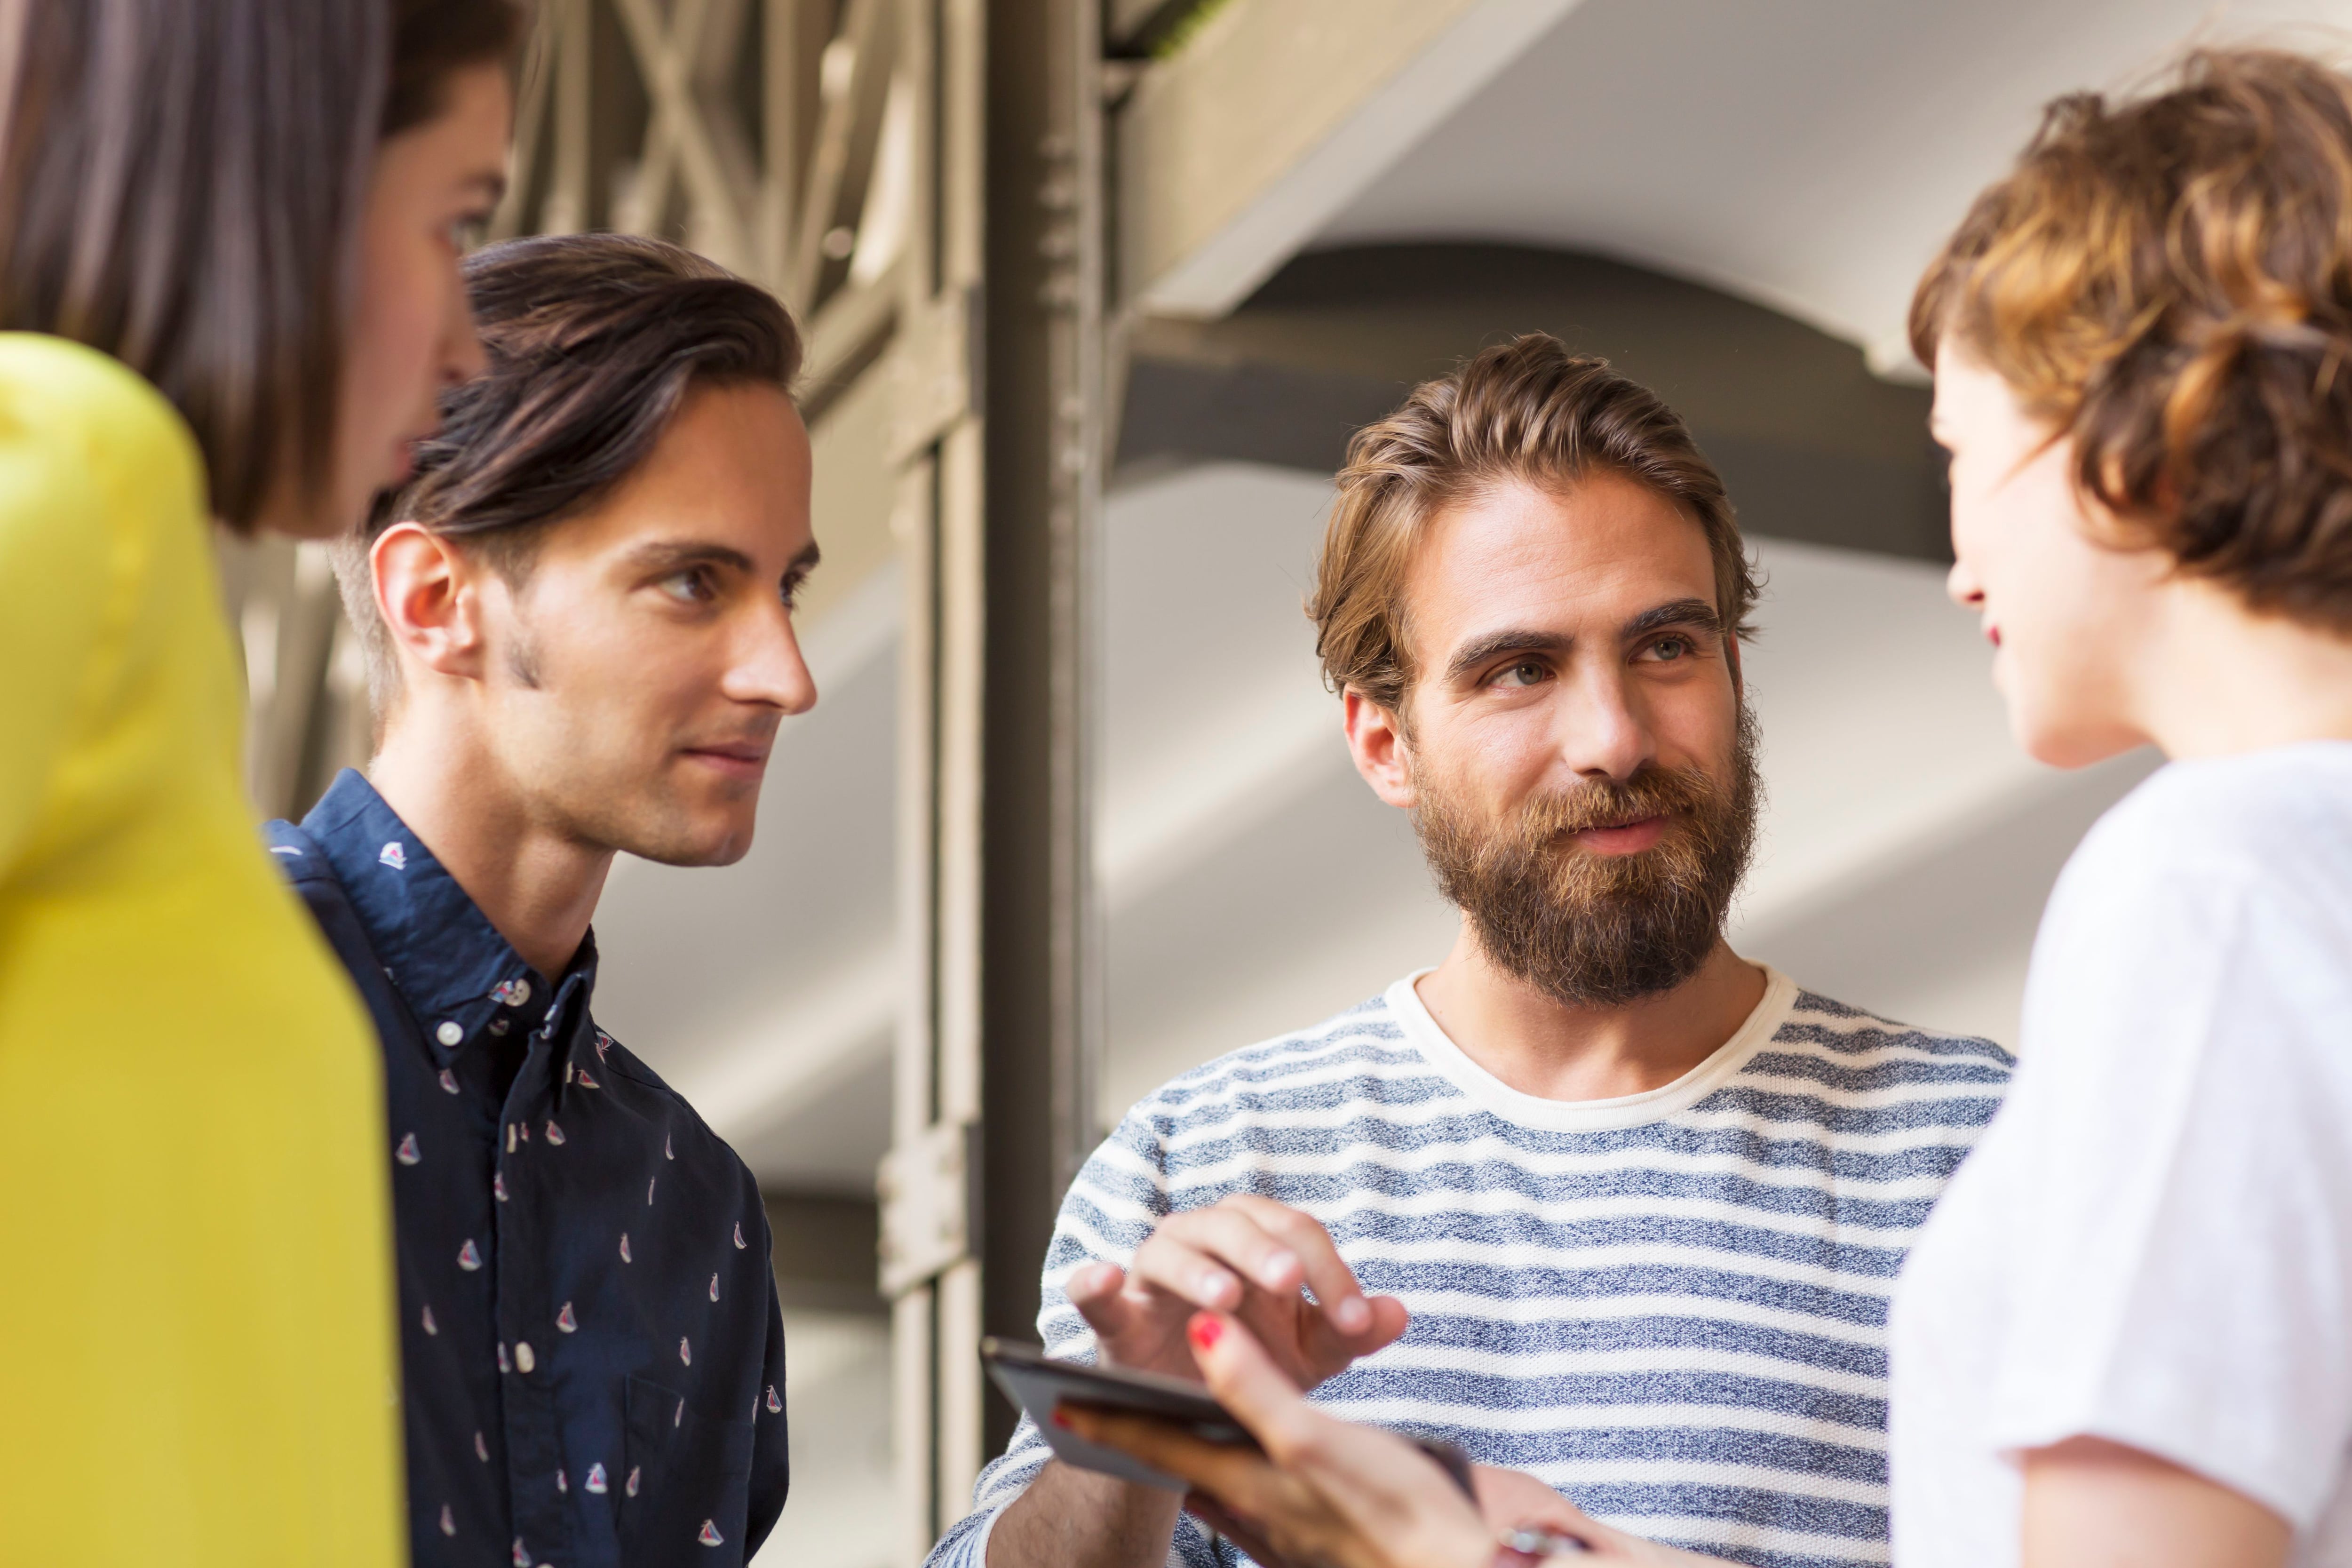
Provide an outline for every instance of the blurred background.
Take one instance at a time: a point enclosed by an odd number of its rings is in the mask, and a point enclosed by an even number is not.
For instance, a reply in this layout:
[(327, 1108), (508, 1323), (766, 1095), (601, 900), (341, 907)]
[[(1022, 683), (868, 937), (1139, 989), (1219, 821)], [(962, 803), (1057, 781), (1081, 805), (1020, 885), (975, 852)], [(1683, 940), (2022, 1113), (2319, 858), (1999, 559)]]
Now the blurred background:
[[(1012, 1423), (971, 1354), (981, 1331), (1031, 1337), (1038, 1257), (1068, 1172), (1131, 1101), (1176, 1072), (1354, 1004), (1445, 952), (1454, 921), (1431, 891), (1409, 826), (1354, 778), (1300, 608), (1332, 474), (1352, 430), (1484, 343), (1539, 328), (1612, 360), (1679, 407), (1724, 472), (1769, 584), (1747, 668), (1763, 728), (1769, 812), (1733, 941), (1814, 988), (1908, 1021), (2013, 1041), (2030, 937), (2056, 869), (2088, 823), (2153, 765), (2140, 755), (2067, 776), (2032, 765), (2010, 744), (1972, 620), (1946, 604), (1941, 473), (1903, 319), (1917, 269), (2063, 90), (2129, 88), (2192, 40), (2334, 46), (2352, 6), (2134, 0), (542, 0), (502, 235), (606, 226), (669, 236), (777, 289), (805, 328), (822, 568), (800, 623), (823, 702), (782, 731), (751, 856), (724, 871), (620, 865), (600, 913), (600, 1020), (668, 1078), (746, 1159), (768, 1192), (791, 1341), (793, 1498), (762, 1562), (861, 1568), (916, 1563)], [(232, 545), (231, 587), (252, 686), (251, 784), (266, 810), (297, 816), (366, 745), (360, 664), (316, 547)]]

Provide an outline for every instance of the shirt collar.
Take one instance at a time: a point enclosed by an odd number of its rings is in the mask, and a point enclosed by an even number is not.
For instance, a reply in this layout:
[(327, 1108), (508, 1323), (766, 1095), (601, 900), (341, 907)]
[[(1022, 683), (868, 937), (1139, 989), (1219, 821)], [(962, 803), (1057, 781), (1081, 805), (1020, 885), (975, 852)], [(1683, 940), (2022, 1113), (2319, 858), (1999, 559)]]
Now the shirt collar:
[[(435, 1046), (452, 1048), (496, 1022), (538, 1023), (556, 1001), (556, 987), (521, 959), (457, 882), (361, 774), (345, 768), (301, 824), (340, 879), (377, 956)], [(591, 933), (563, 978), (566, 990), (593, 988), (596, 957)]]

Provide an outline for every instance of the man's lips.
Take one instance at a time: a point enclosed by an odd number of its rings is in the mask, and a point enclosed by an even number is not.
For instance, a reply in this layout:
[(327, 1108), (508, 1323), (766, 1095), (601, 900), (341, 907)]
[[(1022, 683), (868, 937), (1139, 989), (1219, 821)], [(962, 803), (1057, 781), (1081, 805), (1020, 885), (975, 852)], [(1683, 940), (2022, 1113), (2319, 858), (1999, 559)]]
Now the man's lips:
[(756, 780), (763, 773), (769, 754), (769, 747), (745, 742), (683, 748), (683, 755), (730, 777)]
[(1621, 823), (1591, 826), (1578, 831), (1571, 836), (1580, 847), (1591, 852), (1607, 855), (1635, 854), (1651, 848), (1663, 838), (1667, 824), (1667, 817), (1659, 815), (1629, 819)]

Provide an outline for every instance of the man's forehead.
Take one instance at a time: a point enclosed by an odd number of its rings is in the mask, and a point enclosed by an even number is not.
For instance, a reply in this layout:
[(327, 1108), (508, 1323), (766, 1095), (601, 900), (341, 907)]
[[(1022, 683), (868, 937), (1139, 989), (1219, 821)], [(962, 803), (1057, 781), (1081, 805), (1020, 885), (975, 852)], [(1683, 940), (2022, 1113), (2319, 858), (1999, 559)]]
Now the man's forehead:
[(1492, 625), (1612, 626), (1659, 605), (1696, 596), (1711, 602), (1715, 595), (1713, 559), (1704, 529), (1669, 499), (1620, 476), (1601, 474), (1555, 495), (1518, 484), (1455, 502), (1435, 516), (1408, 577), (1408, 620), (1447, 647)]

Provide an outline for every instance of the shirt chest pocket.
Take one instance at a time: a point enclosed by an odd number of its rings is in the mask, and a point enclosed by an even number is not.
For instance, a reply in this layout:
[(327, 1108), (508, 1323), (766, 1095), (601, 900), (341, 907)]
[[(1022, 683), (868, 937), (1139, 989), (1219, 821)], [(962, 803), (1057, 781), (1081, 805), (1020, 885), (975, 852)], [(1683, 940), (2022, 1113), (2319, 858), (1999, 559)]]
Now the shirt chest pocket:
[(617, 1521), (624, 1564), (691, 1564), (698, 1568), (739, 1568), (742, 1564), (754, 1432), (754, 1422), (715, 1419), (696, 1413), (677, 1392), (644, 1378), (631, 1376), (625, 1390), (627, 1467)]

